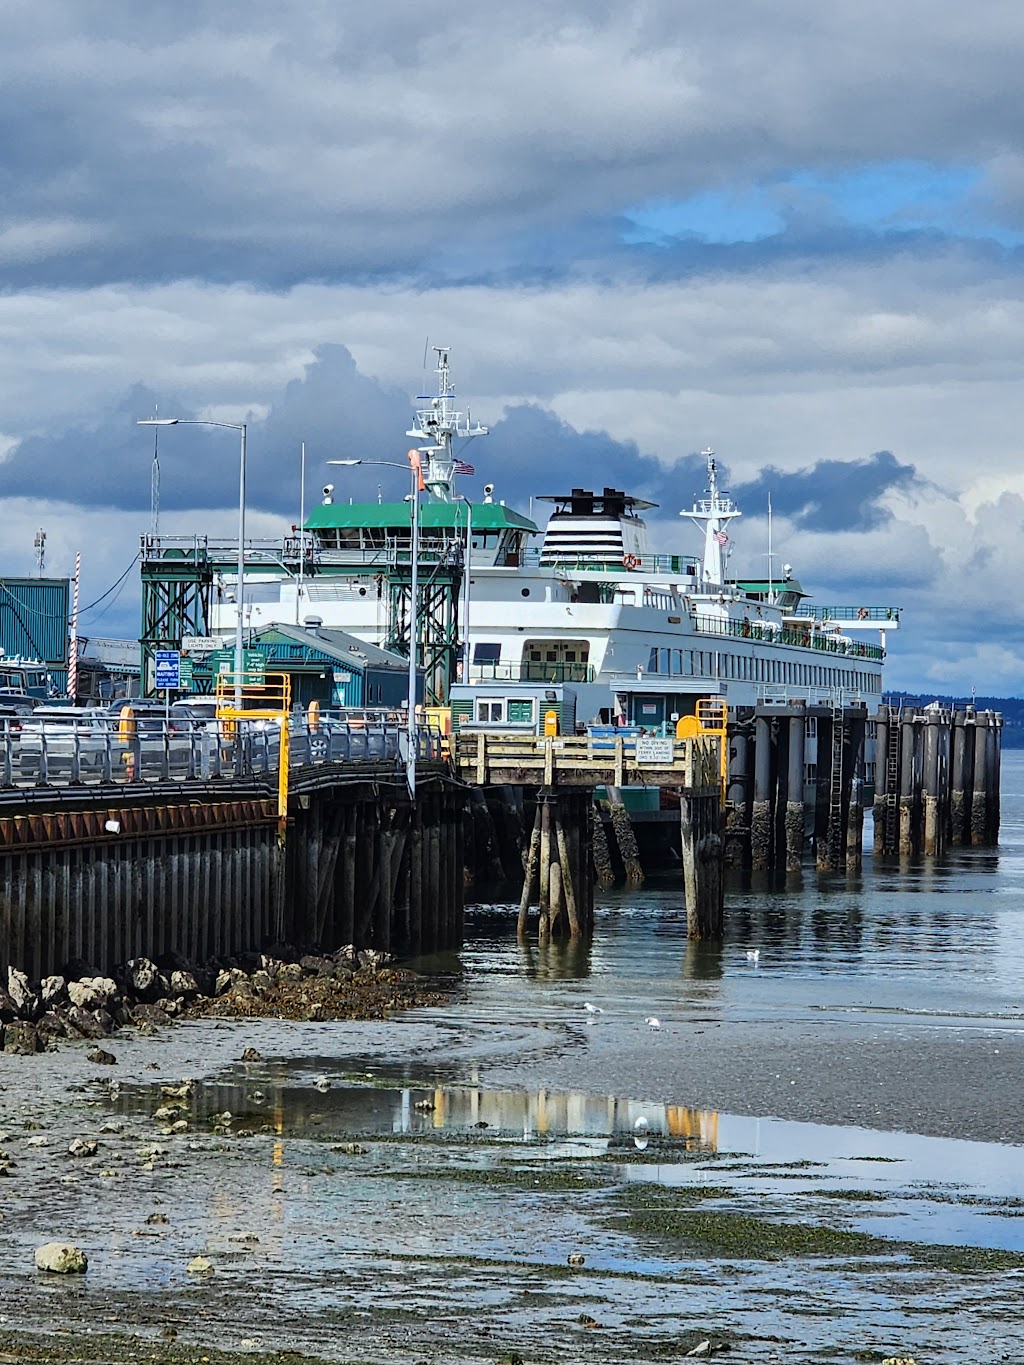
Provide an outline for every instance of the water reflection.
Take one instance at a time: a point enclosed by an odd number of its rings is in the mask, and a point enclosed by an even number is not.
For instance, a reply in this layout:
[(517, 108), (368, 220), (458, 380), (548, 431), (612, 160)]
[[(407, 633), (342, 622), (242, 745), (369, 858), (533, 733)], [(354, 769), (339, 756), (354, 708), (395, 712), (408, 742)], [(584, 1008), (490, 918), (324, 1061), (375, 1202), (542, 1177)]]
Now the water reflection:
[(683, 949), (681, 967), (681, 974), (684, 979), (691, 981), (716, 981), (722, 978), (724, 971), (724, 944), (720, 941), (687, 941)]
[(539, 980), (584, 980), (591, 974), (592, 939), (574, 940), (555, 940), (541, 945), (531, 940), (517, 942), (516, 949), (520, 970), (526, 975)]
[[(349, 1082), (336, 1072), (328, 1089), (319, 1090), (309, 1073), (319, 1071), (329, 1073), (337, 1058), (307, 1058), (271, 1066), (258, 1080), (240, 1078), (196, 1084), (179, 1109), (195, 1128), (229, 1129), (233, 1135), (257, 1130), (285, 1137), (379, 1136), (474, 1132), (496, 1138), (522, 1140), (591, 1138), (610, 1149), (641, 1132), (644, 1136), (680, 1139), (714, 1151), (718, 1119), (715, 1113), (606, 1095), (536, 1089), (527, 1091), (426, 1084), (390, 1087)], [(120, 1112), (155, 1112), (163, 1102), (157, 1087), (122, 1087), (116, 1104)]]
[[(829, 1221), (841, 1200), (847, 1224), (884, 1237), (1013, 1249), (1024, 1247), (1024, 1222), (1019, 1194), (1019, 1149), (1002, 1145), (740, 1116), (613, 1095), (548, 1090), (487, 1090), (475, 1085), (404, 1085), (393, 1088), (347, 1082), (335, 1071), (328, 1092), (319, 1093), (312, 1082), (315, 1072), (332, 1066), (330, 1058), (268, 1064), (258, 1082), (270, 1104), (253, 1105), (254, 1081), (247, 1072), (197, 1086), (179, 1104), (197, 1134), (205, 1128), (234, 1139), (253, 1132), (270, 1136), (268, 1200), (275, 1219), (286, 1217), (287, 1170), (308, 1169), (310, 1138), (345, 1156), (354, 1136), (366, 1141), (458, 1137), (454, 1145), (443, 1141), (429, 1160), (487, 1167), (518, 1160), (573, 1163), (604, 1156), (609, 1180), (703, 1189), (712, 1184), (727, 1209), (753, 1200), (758, 1215)], [(155, 1112), (162, 1100), (157, 1087), (124, 1087), (115, 1103), (122, 1112)], [(387, 1168), (406, 1169), (414, 1150), (386, 1145), (377, 1152)], [(235, 1192), (216, 1189), (214, 1208), (219, 1215), (240, 1214)]]

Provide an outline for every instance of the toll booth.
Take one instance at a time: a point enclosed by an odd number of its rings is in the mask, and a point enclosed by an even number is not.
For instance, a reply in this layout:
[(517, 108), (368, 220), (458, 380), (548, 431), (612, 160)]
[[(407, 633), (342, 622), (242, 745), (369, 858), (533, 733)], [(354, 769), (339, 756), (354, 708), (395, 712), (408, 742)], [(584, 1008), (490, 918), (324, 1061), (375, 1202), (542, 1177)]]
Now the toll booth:
[(546, 722), (553, 714), (558, 733), (572, 735), (576, 729), (576, 689), (570, 685), (551, 683), (524, 683), (499, 680), (469, 684), (457, 683), (450, 688), (450, 705), (453, 730), (484, 729), (499, 731), (520, 731), (544, 735)]

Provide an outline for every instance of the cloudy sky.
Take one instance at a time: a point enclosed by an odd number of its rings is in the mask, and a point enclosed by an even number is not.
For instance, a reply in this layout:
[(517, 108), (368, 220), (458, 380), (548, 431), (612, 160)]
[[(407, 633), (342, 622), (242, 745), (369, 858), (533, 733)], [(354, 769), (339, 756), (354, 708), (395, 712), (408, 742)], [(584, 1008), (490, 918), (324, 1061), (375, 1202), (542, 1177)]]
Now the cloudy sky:
[[(776, 546), (818, 602), (902, 606), (905, 629), (893, 639), (887, 683), (916, 691), (1021, 692), (1024, 484), (1019, 370), (1024, 330), (1024, 106), (1019, 93), (1024, 14), (1018, 0), (990, 0), (980, 9), (949, 0), (782, 0), (519, 3), (503, 7), (275, 0), (8, 0), (1, 9), (3, 148), (0, 212), (0, 491), (5, 507), (4, 573), (30, 572), (36, 528), (47, 530), (47, 570), (65, 573), (82, 550), (84, 602), (98, 598), (129, 569), (149, 520), (153, 434), (134, 422), (153, 413), (250, 422), (250, 529), (272, 536), (297, 519), (300, 441), (317, 487), (332, 456), (401, 457), (427, 340), (449, 345), (460, 396), (493, 433), (472, 450), (479, 477), (516, 505), (574, 482), (622, 484), (655, 499), (658, 548), (695, 548), (676, 514), (702, 487), (696, 451), (713, 444), (743, 507), (733, 568), (763, 572), (769, 492)], [(161, 531), (231, 534), (237, 507), (237, 450), (232, 432), (182, 427), (161, 434)], [(82, 621), (86, 634), (136, 634), (139, 580), (136, 569)], [(371, 475), (354, 470), (347, 488), (368, 495)]]

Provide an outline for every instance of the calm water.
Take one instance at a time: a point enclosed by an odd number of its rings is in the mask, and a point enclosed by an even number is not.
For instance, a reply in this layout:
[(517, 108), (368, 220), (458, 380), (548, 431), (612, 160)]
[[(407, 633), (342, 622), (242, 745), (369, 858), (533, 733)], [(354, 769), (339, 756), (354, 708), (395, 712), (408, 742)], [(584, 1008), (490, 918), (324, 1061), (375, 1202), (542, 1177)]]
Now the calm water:
[[(467, 947), (463, 955), (473, 1008), (498, 1015), (561, 1009), (577, 995), (613, 1015), (643, 1008), (645, 1014), (726, 1017), (805, 1015), (809, 1007), (912, 1011), (935, 1018), (973, 1016), (1017, 1021), (1024, 1004), (1024, 751), (1004, 755), (1001, 836), (999, 849), (955, 849), (939, 864), (875, 865), (867, 849), (861, 876), (820, 876), (810, 866), (796, 878), (734, 880), (727, 890), (726, 936), (723, 945), (687, 945), (679, 876), (662, 876), (638, 889), (598, 892), (597, 931), (593, 944), (578, 950), (558, 944), (546, 951), (519, 951), (510, 935), (512, 908), (480, 908), (469, 914)], [(756, 965), (746, 954), (758, 950)]]

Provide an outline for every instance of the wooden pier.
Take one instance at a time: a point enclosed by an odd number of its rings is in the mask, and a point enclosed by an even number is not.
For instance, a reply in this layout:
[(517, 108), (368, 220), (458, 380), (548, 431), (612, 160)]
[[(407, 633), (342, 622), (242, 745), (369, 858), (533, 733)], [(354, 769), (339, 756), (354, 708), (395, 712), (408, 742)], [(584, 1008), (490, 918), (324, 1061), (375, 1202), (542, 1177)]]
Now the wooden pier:
[(515, 784), (530, 796), (535, 814), (524, 880), (524, 916), (536, 894), (541, 936), (583, 936), (593, 928), (592, 813), (594, 787), (638, 779), (669, 784), (686, 792), (684, 843), (691, 851), (686, 882), (692, 935), (721, 932), (721, 878), (714, 873), (719, 805), (716, 742), (705, 739), (633, 743), (490, 735), (457, 740), (451, 757), (420, 757), (415, 800), (410, 800), (401, 759), (384, 746), (381, 757), (293, 764), (286, 793), (274, 775), (235, 777), (229, 764), (217, 780), (198, 780), (190, 763), (179, 780), (126, 780), (0, 786), (0, 966), (17, 966), (38, 980), (77, 958), (103, 973), (132, 958), (177, 954), (196, 961), (234, 956), (273, 943), (336, 947), (346, 944), (412, 954), (458, 947), (462, 942), (467, 832), (481, 801), (479, 783)]
[[(913, 706), (886, 708), (870, 718), (864, 707), (798, 704), (760, 707), (721, 726), (678, 737), (459, 732), (447, 754), (432, 738), (418, 761), (416, 798), (408, 796), (398, 734), (357, 731), (345, 738), (344, 758), (315, 759), (311, 741), (292, 736), (292, 769), (285, 788), (276, 771), (248, 772), (226, 760), (211, 777), (192, 751), (180, 755), (179, 780), (167, 780), (174, 756), (165, 750), (151, 780), (139, 780), (137, 766), (103, 762), (87, 783), (76, 755), (68, 781), (15, 782), (9, 751), (0, 778), (0, 967), (14, 965), (39, 979), (77, 958), (104, 972), (134, 957), (176, 953), (197, 960), (229, 957), (273, 942), (334, 948), (345, 944), (411, 954), (458, 947), (462, 942), (467, 847), (505, 877), (522, 869), (519, 929), (544, 937), (584, 937), (593, 929), (595, 876), (608, 866), (594, 792), (603, 787), (614, 817), (629, 825), (618, 794), (631, 784), (670, 790), (678, 804), (683, 887), (690, 938), (722, 934), (724, 854), (758, 870), (801, 868), (809, 838), (820, 870), (860, 868), (864, 786), (874, 777), (875, 855), (940, 856), (951, 844), (992, 844), (998, 838), (1001, 717), (994, 713)], [(487, 798), (509, 813), (508, 829), (497, 838)], [(876, 769), (867, 773), (867, 738), (877, 739)], [(627, 875), (643, 876), (620, 837)], [(806, 760), (812, 725), (818, 747), (815, 770)]]
[(534, 791), (534, 820), (525, 862), (518, 921), (520, 938), (528, 933), (530, 906), (537, 900), (537, 935), (542, 942), (554, 936), (580, 937), (593, 927), (594, 840), (593, 793), (599, 786), (615, 792), (628, 782), (678, 791), (688, 937), (695, 939), (718, 936), (723, 930), (723, 900), (721, 819), (724, 726), (722, 730), (680, 738), (627, 735), (545, 736), (478, 731), (454, 736), (453, 761), (460, 779), (478, 784), (512, 784)]

